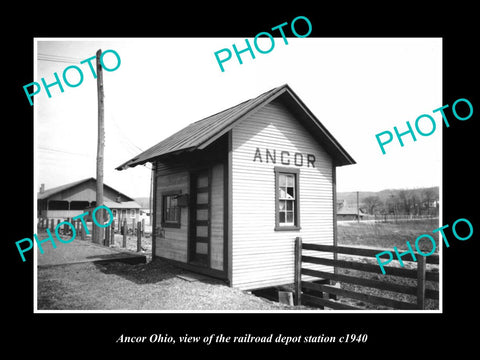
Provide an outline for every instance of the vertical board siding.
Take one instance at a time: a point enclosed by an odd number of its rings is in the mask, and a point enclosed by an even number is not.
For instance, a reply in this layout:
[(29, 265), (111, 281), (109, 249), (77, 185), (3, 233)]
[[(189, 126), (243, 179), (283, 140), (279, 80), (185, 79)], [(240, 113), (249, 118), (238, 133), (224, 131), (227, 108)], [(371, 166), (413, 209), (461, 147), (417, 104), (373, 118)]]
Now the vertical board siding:
[[(220, 163), (212, 166), (211, 179), (210, 246), (210, 266), (212, 269), (223, 270), (224, 264), (223, 258), (224, 252), (224, 165)], [(181, 207), (181, 224), (180, 228), (163, 228), (164, 238), (156, 237), (156, 256), (162, 257), (183, 262), (188, 262), (188, 241), (189, 211), (188, 207)], [(161, 226), (162, 216), (162, 195), (167, 192), (181, 190), (182, 193), (190, 193), (190, 176), (188, 171), (184, 167), (161, 164), (161, 162), (158, 167), (157, 179), (156, 214), (156, 221), (157, 227)]]
[[(232, 286), (244, 289), (250, 289), (292, 283), (294, 278), (294, 237), (301, 236), (305, 242), (333, 244), (333, 229), (332, 162), (330, 157), (325, 151), (282, 104), (274, 101), (265, 106), (251, 117), (238, 124), (232, 131)], [(299, 189), (300, 195), (300, 230), (290, 231), (275, 231), (275, 166), (288, 167), (300, 169)], [(291, 165), (283, 165), (280, 160), (280, 151), (289, 151)], [(276, 165), (266, 159), (266, 149), (276, 150)], [(293, 160), (294, 152), (303, 154), (303, 167), (295, 166)], [(307, 166), (307, 154), (313, 154), (315, 158), (315, 167)], [(260, 149), (262, 160), (253, 161), (257, 147)]]
[(218, 164), (212, 167), (211, 192), (211, 211), (210, 234), (210, 242), (211, 246), (210, 257), (211, 255), (210, 262), (211, 268), (219, 270), (223, 270), (223, 258), (224, 250), (223, 246), (224, 238), (224, 187), (224, 168), (223, 164)]
[[(183, 262), (187, 262), (188, 239), (188, 232), (189, 216), (187, 207), (181, 207), (181, 224), (180, 228), (164, 228), (164, 237), (156, 236), (156, 256), (162, 257)], [(167, 173), (163, 172), (157, 173), (156, 210), (156, 221), (157, 227), (160, 227), (162, 222), (162, 196), (164, 192), (181, 190), (184, 193), (190, 193), (190, 187), (189, 185), (190, 179), (188, 171), (178, 171), (180, 172)]]

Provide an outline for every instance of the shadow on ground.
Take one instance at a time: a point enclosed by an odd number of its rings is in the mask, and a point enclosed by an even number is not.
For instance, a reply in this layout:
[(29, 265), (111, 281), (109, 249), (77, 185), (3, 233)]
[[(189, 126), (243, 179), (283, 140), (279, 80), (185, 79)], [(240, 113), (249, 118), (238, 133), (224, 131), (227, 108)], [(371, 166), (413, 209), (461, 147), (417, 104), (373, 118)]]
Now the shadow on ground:
[(139, 264), (129, 264), (122, 262), (98, 262), (94, 264), (98, 270), (105, 274), (114, 274), (122, 277), (137, 284), (150, 284), (157, 283), (177, 277), (178, 277), (186, 281), (192, 281), (213, 284), (220, 284), (225, 285), (226, 282), (203, 275), (193, 273), (171, 264), (161, 259), (155, 259), (147, 263)]

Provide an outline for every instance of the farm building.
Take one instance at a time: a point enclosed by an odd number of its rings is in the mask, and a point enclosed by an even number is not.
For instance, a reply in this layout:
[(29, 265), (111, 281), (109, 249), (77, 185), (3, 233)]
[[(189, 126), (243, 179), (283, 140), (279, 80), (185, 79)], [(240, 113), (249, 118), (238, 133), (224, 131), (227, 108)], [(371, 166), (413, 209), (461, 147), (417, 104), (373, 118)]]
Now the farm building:
[(365, 216), (366, 215), (363, 209), (359, 208), (358, 210), (356, 205), (350, 205), (344, 200), (342, 200), (337, 202), (337, 220), (339, 221), (358, 220), (358, 219), (362, 220)]
[[(45, 191), (43, 183), (37, 196), (37, 217), (40, 219), (45, 219), (57, 221), (63, 221), (83, 213), (94, 207), (96, 202), (96, 179), (92, 177), (81, 180), (46, 190)], [(125, 218), (128, 223), (138, 222), (140, 205), (131, 198), (124, 194), (104, 184), (104, 205), (108, 206), (113, 212), (117, 229)]]
[(224, 279), (232, 286), (243, 289), (253, 289), (292, 283), (294, 274), (294, 239), (300, 235), (305, 242), (335, 244), (336, 222), (335, 177), (336, 167), (356, 163), (311, 112), (288, 85), (283, 85), (218, 113), (193, 123), (118, 167), (121, 170), (148, 162), (153, 164), (154, 177), (153, 194), (153, 256), (169, 259), (191, 270)]

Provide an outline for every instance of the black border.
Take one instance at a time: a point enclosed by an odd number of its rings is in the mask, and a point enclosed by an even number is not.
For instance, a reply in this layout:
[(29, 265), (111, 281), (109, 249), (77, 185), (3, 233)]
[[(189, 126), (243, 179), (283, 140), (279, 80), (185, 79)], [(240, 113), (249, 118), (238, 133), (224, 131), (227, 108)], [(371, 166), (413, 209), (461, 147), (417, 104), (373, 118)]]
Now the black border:
[[(120, 5), (84, 4), (85, 9), (65, 13), (63, 7), (29, 5), (20, 11), (10, 10), (19, 18), (7, 24), (3, 71), (7, 73), (4, 133), (16, 140), (3, 142), (4, 189), (8, 189), (5, 209), (14, 208), (8, 219), (4, 247), (7, 270), (4, 274), (7, 286), (4, 296), (7, 318), (4, 342), (8, 348), (21, 353), (27, 346), (36, 352), (55, 354), (60, 347), (69, 349), (74, 354), (96, 355), (105, 350), (140, 352), (147, 348), (153, 355), (163, 357), (167, 348), (179, 353), (183, 347), (155, 344), (115, 344), (115, 340), (123, 333), (127, 335), (149, 335), (155, 333), (202, 335), (222, 333), (227, 336), (250, 334), (258, 335), (279, 334), (290, 335), (307, 334), (342, 335), (346, 333), (368, 333), (367, 344), (340, 346), (336, 344), (315, 344), (304, 346), (307, 351), (317, 350), (311, 355), (318, 356), (333, 348), (376, 356), (380, 350), (400, 351), (407, 356), (417, 356), (423, 353), (434, 355), (450, 348), (465, 351), (474, 347), (476, 338), (475, 330), (468, 328), (469, 321), (477, 310), (476, 283), (478, 244), (478, 227), (476, 159), (476, 133), (479, 113), (478, 90), (479, 74), (477, 24), (474, 7), (456, 2), (447, 6), (439, 4), (427, 9), (405, 3), (379, 8), (362, 3), (352, 6), (342, 3), (338, 9), (325, 8), (317, 3), (298, 11), (289, 3), (267, 6), (267, 13), (260, 13), (258, 7), (249, 7), (245, 4), (228, 4), (210, 9), (204, 4), (199, 10), (191, 8), (176, 12), (171, 8), (154, 4), (160, 10), (150, 11), (151, 4), (135, 4), (123, 10)], [(469, 218), (475, 229), (472, 239), (464, 242), (456, 241), (448, 248), (443, 249), (444, 276), (443, 280), (444, 314), (438, 314), (229, 314), (33, 314), (33, 257), (28, 254), (26, 263), (21, 263), (13, 241), (32, 236), (33, 200), (33, 112), (26, 102), (22, 86), (33, 81), (33, 37), (126, 37), (225, 36), (252, 37), (261, 32), (299, 15), (307, 16), (313, 25), (312, 37), (443, 37), (443, 47), (443, 104), (451, 104), (458, 98), (468, 98), (474, 106), (474, 116), (466, 122), (452, 121), (449, 129), (443, 128), (443, 224), (452, 224), (457, 218)], [(218, 344), (208, 348), (201, 345), (189, 345), (184, 347), (187, 352), (197, 348), (230, 351), (231, 345)], [(270, 348), (286, 352), (299, 350), (300, 346), (271, 344)], [(250, 350), (261, 349), (259, 345), (242, 345)]]

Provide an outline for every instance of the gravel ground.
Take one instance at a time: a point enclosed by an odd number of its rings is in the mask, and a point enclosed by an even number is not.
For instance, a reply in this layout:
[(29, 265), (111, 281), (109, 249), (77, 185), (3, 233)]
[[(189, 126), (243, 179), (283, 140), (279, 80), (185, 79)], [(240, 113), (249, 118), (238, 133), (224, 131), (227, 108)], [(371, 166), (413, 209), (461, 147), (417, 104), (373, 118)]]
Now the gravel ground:
[(290, 310), (301, 309), (270, 301), (227, 286), (221, 281), (209, 278), (201, 281), (189, 281), (181, 279), (176, 275), (191, 274), (160, 259), (156, 259), (146, 264), (131, 265), (116, 262), (104, 264), (87, 263), (55, 266), (55, 267), (38, 268), (38, 288), (37, 292), (38, 310), (278, 310)]

